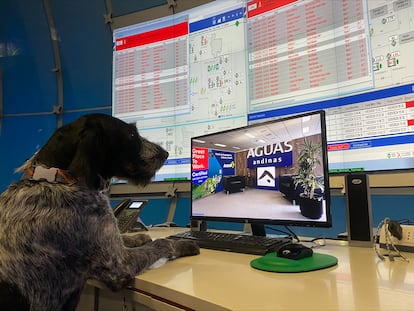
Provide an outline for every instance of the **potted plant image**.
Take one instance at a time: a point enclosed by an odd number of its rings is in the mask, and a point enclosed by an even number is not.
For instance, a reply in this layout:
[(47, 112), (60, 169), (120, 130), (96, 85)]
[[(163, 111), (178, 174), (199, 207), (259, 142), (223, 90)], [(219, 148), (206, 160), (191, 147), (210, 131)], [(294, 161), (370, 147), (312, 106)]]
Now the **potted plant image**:
[(317, 166), (321, 164), (322, 143), (314, 143), (306, 137), (305, 138), (298, 155), (298, 173), (293, 177), (295, 189), (301, 189), (298, 199), (301, 213), (305, 217), (313, 219), (318, 219), (322, 216), (323, 210), (323, 203), (324, 183), (323, 176), (318, 176), (316, 170)]

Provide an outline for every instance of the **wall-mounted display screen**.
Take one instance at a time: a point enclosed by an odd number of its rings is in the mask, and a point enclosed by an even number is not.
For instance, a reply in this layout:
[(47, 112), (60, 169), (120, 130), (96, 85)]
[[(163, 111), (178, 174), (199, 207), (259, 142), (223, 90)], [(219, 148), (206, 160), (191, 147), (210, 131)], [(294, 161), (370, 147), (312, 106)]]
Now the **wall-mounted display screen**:
[(170, 153), (170, 157), (155, 177), (155, 181), (190, 180), (190, 140), (192, 136), (247, 125), (247, 76), (246, 32), (245, 3), (241, 1), (219, 1), (192, 9), (183, 13), (114, 30), (113, 87), (113, 115), (127, 121), (136, 124), (142, 135), (161, 145)]
[(166, 9), (167, 16), (114, 29), (113, 70), (113, 115), (136, 125), (142, 135), (160, 144), (169, 151), (170, 157), (155, 177), (154, 181), (177, 180), (190, 180), (190, 137), (211, 133), (294, 114), (322, 109), (326, 111), (329, 169), (331, 173), (386, 170), (410, 169), (414, 168), (414, 61), (410, 56), (410, 51), (414, 50), (413, 0), (284, 0), (280, 1), (264, 0), (245, 1), (241, 0), (215, 1), (174, 15)]

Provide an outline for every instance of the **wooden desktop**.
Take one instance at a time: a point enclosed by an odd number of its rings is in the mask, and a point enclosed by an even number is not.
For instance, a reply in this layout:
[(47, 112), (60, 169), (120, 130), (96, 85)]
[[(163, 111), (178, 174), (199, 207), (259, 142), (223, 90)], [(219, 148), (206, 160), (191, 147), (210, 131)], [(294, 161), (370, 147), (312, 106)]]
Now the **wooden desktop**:
[[(258, 256), (202, 249), (199, 256), (181, 258), (171, 261), (156, 269), (150, 270), (136, 277), (131, 287), (117, 293), (112, 293), (101, 285), (92, 281), (88, 283), (77, 310), (122, 310), (124, 301), (129, 310), (133, 310), (133, 306), (140, 306), (141, 310), (274, 310), (393, 310), (414, 310), (414, 254), (404, 253), (410, 260), (410, 264), (399, 258), (392, 262), (387, 258), (383, 261), (378, 258), (373, 248), (359, 247), (349, 247), (345, 241), (327, 241), (325, 246), (315, 249), (315, 252), (332, 255), (338, 258), (338, 265), (322, 270), (300, 273), (274, 273), (257, 270), (250, 266), (250, 261)], [(187, 229), (179, 228), (154, 228), (149, 232), (154, 238), (166, 236)]]

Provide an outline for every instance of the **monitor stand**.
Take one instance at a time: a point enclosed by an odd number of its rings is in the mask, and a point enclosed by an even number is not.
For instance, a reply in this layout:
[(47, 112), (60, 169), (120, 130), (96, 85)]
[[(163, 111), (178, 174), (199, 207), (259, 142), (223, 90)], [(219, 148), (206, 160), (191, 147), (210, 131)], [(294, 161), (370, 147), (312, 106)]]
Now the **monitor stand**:
[(266, 236), (265, 228), (263, 224), (250, 224), (251, 228), (252, 235), (259, 236)]

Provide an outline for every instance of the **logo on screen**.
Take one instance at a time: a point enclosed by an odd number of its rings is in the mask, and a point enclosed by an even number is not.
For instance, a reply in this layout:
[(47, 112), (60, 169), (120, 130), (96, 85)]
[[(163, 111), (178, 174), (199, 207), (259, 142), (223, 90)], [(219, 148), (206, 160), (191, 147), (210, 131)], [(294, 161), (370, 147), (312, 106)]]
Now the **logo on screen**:
[(292, 152), (293, 148), (290, 142), (281, 142), (275, 144), (250, 148), (247, 155), (247, 167), (249, 168), (266, 167), (271, 166), (276, 167), (291, 166), (293, 162), (292, 156)]

